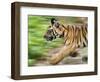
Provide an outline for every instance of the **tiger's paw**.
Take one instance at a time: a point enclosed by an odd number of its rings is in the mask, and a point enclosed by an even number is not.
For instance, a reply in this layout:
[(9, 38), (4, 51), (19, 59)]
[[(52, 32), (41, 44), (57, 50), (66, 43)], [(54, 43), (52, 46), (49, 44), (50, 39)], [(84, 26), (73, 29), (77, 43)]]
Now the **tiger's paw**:
[(49, 63), (53, 65), (55, 65), (59, 63), (60, 61), (59, 62), (59, 58), (58, 54), (53, 54), (49, 59)]

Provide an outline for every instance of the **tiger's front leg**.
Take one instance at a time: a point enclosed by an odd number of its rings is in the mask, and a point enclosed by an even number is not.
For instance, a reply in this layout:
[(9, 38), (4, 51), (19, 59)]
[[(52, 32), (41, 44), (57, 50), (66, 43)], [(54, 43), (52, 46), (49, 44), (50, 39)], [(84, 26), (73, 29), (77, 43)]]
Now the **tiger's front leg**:
[(49, 59), (49, 63), (54, 65), (57, 64), (62, 60), (63, 60), (64, 57), (69, 55), (70, 53), (75, 51), (76, 47), (75, 49), (75, 46), (71, 45), (66, 46), (62, 47), (60, 51), (58, 53), (51, 55), (53, 56)]

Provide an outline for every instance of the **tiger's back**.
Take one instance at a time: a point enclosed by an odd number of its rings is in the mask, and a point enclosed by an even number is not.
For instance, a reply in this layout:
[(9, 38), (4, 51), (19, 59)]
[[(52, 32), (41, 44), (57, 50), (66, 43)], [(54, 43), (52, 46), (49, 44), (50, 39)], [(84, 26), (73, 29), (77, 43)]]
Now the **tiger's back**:
[[(65, 32), (66, 32), (64, 36), (64, 42), (66, 46), (69, 45), (74, 44), (76, 48), (78, 48), (87, 47), (88, 45), (88, 33), (87, 28), (88, 30), (87, 25), (88, 24), (79, 24), (81, 25), (77, 24), (79, 25), (67, 25), (66, 27), (62, 26), (65, 28)], [(66, 34), (67, 32), (67, 36)]]

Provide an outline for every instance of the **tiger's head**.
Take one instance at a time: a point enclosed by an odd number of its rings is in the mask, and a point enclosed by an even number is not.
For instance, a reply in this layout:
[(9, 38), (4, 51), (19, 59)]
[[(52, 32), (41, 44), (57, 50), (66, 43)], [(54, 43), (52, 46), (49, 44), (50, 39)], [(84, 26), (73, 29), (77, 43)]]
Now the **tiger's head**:
[(49, 25), (47, 30), (45, 34), (44, 33), (44, 38), (48, 41), (52, 41), (52, 40), (57, 38), (58, 36), (60, 38), (64, 36), (64, 27), (63, 29), (64, 26), (58, 22), (58, 20), (54, 18), (52, 18), (51, 21), (51, 25)]

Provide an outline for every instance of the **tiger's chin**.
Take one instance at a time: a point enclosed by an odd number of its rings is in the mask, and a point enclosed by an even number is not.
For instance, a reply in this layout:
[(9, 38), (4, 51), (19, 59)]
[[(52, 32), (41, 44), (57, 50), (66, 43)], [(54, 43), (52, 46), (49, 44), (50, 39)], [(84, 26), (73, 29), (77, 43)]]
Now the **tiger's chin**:
[(54, 39), (49, 39), (51, 38), (47, 39), (49, 38), (45, 39), (48, 41), (52, 41)]

